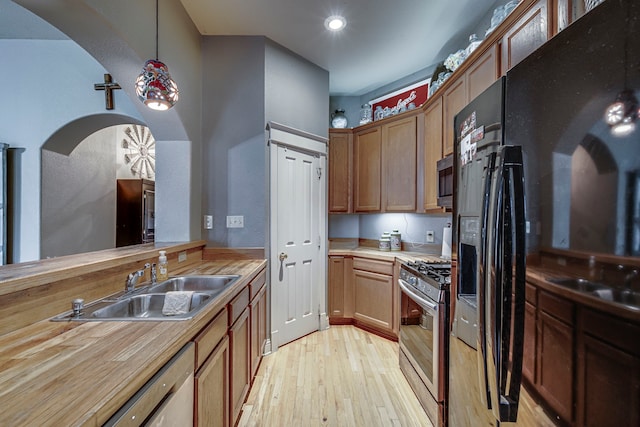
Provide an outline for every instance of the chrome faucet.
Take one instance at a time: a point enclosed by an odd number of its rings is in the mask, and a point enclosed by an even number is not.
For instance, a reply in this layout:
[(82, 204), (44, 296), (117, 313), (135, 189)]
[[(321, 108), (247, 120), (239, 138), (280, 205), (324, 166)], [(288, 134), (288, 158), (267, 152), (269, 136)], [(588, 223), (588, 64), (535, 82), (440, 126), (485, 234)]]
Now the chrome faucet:
[(631, 283), (634, 279), (638, 277), (639, 273), (637, 269), (632, 269), (624, 278), (624, 280), (623, 285), (626, 290), (630, 290), (631, 288)]
[(152, 263), (151, 266), (151, 284), (154, 285), (157, 283), (157, 276), (156, 263)]
[[(151, 264), (147, 263), (144, 265), (144, 269), (138, 270), (129, 274), (126, 281), (125, 292), (129, 293), (135, 290), (135, 287), (140, 277), (144, 276), (145, 271), (144, 270), (151, 267)], [(152, 270), (152, 277), (153, 275), (153, 269)], [(153, 281), (153, 276), (152, 279)]]

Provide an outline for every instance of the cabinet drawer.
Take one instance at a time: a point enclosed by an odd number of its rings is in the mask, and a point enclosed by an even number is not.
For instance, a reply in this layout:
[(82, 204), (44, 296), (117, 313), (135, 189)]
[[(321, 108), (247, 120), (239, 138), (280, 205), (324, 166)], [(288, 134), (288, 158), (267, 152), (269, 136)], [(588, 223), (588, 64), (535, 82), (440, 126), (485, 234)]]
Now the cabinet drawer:
[(228, 317), (229, 321), (228, 323), (229, 327), (231, 327), (243, 311), (249, 304), (249, 287), (247, 286), (234, 297), (234, 299), (229, 303), (228, 308)]
[(263, 286), (266, 282), (266, 269), (264, 269), (253, 279), (249, 285), (250, 295), (248, 300), (252, 300), (260, 291)]
[(537, 290), (536, 286), (529, 283), (526, 283), (525, 288), (525, 300), (535, 306), (537, 306), (537, 299), (536, 290)]
[(569, 301), (542, 290), (539, 291), (538, 298), (538, 305), (540, 309), (562, 321), (570, 325), (574, 325), (574, 304)]
[(194, 341), (196, 348), (196, 370), (198, 370), (225, 335), (227, 330), (227, 309), (223, 308), (219, 314), (195, 337)]
[(616, 346), (625, 351), (640, 357), (640, 341), (636, 338), (640, 336), (640, 325), (639, 325), (618, 317), (611, 316), (601, 312), (589, 309), (583, 309), (579, 316), (584, 332), (592, 336)]
[(383, 261), (363, 258), (359, 258), (355, 257), (353, 261), (353, 268), (355, 269), (393, 276), (393, 262)]

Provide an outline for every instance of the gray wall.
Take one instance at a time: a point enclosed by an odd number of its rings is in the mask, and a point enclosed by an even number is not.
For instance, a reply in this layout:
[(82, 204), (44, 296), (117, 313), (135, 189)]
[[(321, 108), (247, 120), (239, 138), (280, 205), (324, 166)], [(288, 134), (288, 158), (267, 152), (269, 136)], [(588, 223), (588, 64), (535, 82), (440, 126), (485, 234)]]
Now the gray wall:
[(41, 257), (46, 258), (111, 248), (115, 247), (115, 223), (116, 201), (115, 187), (116, 167), (116, 127), (110, 127), (100, 131), (84, 141), (68, 156), (42, 149), (42, 184)]
[[(203, 119), (203, 187), (202, 214), (213, 216), (213, 230), (203, 230), (203, 236), (210, 246), (227, 247), (265, 247), (267, 239), (267, 152), (265, 129), (267, 122), (273, 121), (326, 137), (329, 129), (326, 124), (329, 92), (329, 80), (327, 72), (261, 36), (217, 36), (203, 38), (203, 111), (207, 112)], [(244, 215), (244, 228), (226, 228), (226, 215)]]
[(270, 40), (266, 39), (265, 72), (265, 92), (266, 120), (276, 122), (323, 137), (328, 137), (329, 77), (329, 72), (321, 68)]

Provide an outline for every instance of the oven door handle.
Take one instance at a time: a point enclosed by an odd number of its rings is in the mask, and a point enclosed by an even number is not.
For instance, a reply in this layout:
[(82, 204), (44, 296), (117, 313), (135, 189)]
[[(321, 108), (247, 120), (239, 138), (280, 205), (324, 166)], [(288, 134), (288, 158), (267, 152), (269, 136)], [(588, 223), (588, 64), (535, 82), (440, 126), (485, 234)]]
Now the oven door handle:
[(438, 311), (438, 304), (430, 301), (419, 295), (408, 283), (401, 279), (398, 279), (398, 282), (401, 289), (406, 294), (426, 311), (431, 315), (436, 315)]

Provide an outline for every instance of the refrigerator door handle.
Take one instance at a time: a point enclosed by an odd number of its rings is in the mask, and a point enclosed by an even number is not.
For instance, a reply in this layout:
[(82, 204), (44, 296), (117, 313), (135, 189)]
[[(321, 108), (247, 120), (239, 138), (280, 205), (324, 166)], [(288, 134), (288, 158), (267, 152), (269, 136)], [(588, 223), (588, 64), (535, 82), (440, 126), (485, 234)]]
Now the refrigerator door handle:
[(492, 411), (495, 417), (502, 422), (515, 422), (517, 418), (522, 371), (524, 319), (525, 261), (525, 234), (524, 179), (521, 147), (505, 146), (501, 148), (500, 169), (493, 183), (494, 203), (490, 208), (492, 214), (489, 218), (496, 221), (488, 225), (488, 244), (487, 261), (490, 268), (486, 277), (487, 283), (484, 302), (485, 306), (486, 362), (486, 372)]
[(487, 254), (491, 247), (488, 240), (488, 236), (491, 226), (495, 221), (494, 217), (490, 217), (490, 207), (496, 205), (495, 193), (492, 192), (493, 182), (495, 178), (496, 169), (496, 152), (489, 153), (486, 167), (484, 171), (484, 182), (481, 217), (481, 236), (479, 260), (479, 267), (477, 297), (477, 314), (478, 318), (477, 347), (479, 385), (481, 392), (481, 399), (486, 408), (491, 410), (491, 399), (490, 390), (488, 382), (487, 368), (486, 321), (485, 305), (488, 267), (487, 262)]

